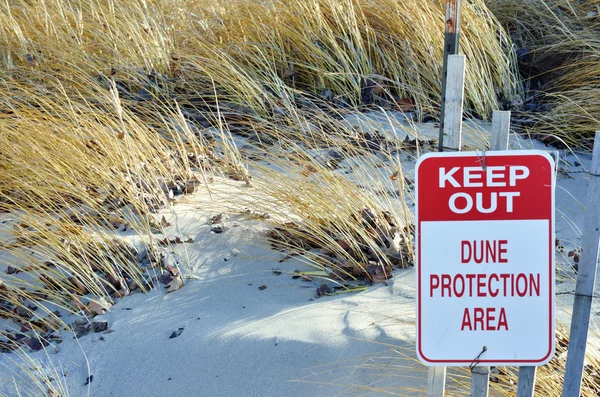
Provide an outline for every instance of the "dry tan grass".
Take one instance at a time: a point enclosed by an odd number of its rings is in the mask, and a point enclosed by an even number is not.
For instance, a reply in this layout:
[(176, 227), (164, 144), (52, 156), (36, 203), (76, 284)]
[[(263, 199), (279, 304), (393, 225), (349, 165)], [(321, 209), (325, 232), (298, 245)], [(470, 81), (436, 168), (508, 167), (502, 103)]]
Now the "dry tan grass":
[[(340, 103), (360, 104), (362, 99), (374, 93), (391, 104), (402, 98), (411, 98), (421, 113), (431, 114), (438, 108), (443, 42), (443, 5), (439, 2), (403, 1), (311, 0), (293, 3), (282, 1), (265, 2), (242, 1), (219, 3), (199, 11), (203, 36), (186, 39), (189, 48), (183, 51), (181, 63), (201, 72), (198, 81), (208, 74), (232, 101), (264, 111), (270, 107), (263, 100), (270, 97), (280, 106), (287, 106), (294, 101), (295, 89), (333, 96)], [(469, 110), (486, 118), (498, 106), (498, 95), (509, 101), (519, 89), (513, 62), (510, 56), (510, 41), (480, 1), (474, 1), (465, 6), (463, 49), (469, 60), (466, 91)]]
[(558, 136), (570, 145), (591, 147), (594, 134), (600, 127), (600, 104), (598, 100), (600, 93), (600, 3), (596, 0), (582, 2), (574, 0), (554, 0), (532, 1), (501, 0), (487, 2), (492, 12), (509, 30), (517, 48), (527, 50), (527, 61), (522, 64), (525, 73), (532, 76), (532, 85), (541, 78), (544, 83), (539, 87), (533, 85), (532, 90), (541, 90), (545, 95), (542, 99), (550, 105), (550, 109), (536, 117), (537, 122), (529, 131), (536, 134)]
[[(35, 291), (75, 311), (80, 293), (66, 279), (74, 276), (90, 295), (99, 298), (122, 293), (121, 284), (131, 281), (144, 286), (137, 263), (127, 256), (99, 260), (114, 244), (109, 234), (114, 224), (127, 224), (138, 233), (147, 235), (154, 225), (149, 212), (165, 203), (165, 185), (192, 178), (192, 170), (206, 171), (210, 166), (219, 166), (231, 176), (248, 174), (229, 134), (249, 130), (260, 136), (293, 139), (293, 124), (303, 120), (297, 109), (311, 113), (310, 119), (325, 118), (306, 98), (324, 96), (328, 113), (336, 103), (355, 104), (385, 99), (389, 106), (408, 96), (421, 114), (432, 113), (437, 106), (441, 68), (443, 12), (441, 4), (417, 2), (308, 0), (300, 3), (239, 1), (219, 3), (198, 1), (102, 1), (78, 2), (66, 0), (17, 1), (0, 4), (0, 91), (0, 146), (2, 151), (0, 187), (2, 210), (11, 214), (14, 226), (6, 236), (5, 248), (21, 260), (21, 268), (33, 271), (47, 283), (30, 282), (31, 291), (19, 292), (19, 277), (12, 277), (3, 282), (11, 308), (31, 302)], [(517, 91), (507, 38), (479, 0), (466, 7), (463, 47), (470, 59), (467, 90), (471, 111), (486, 116), (497, 106), (498, 95), (509, 100)], [(319, 220), (327, 230), (363, 207), (376, 207), (373, 199), (348, 182), (326, 176), (324, 188), (347, 193), (354, 201), (342, 217), (324, 203)], [(199, 124), (212, 125), (218, 130), (224, 144), (210, 150), (198, 130)], [(342, 235), (354, 233), (355, 222), (338, 226)], [(311, 217), (289, 196), (285, 197), (301, 216)], [(34, 248), (36, 255), (30, 258), (21, 253), (23, 244)], [(276, 135), (270, 131), (272, 122), (281, 126)], [(329, 133), (321, 129), (316, 136)]]
[[(408, 266), (411, 257), (410, 230), (403, 227), (412, 222), (403, 203), (407, 192), (398, 158), (391, 151), (378, 156), (368, 149), (368, 139), (340, 122), (339, 108), (373, 103), (390, 109), (413, 104), (419, 116), (434, 115), (439, 106), (444, 14), (441, 2), (376, 0), (229, 1), (177, 0), (88, 1), (56, 0), (18, 0), (0, 3), (0, 208), (10, 220), (2, 235), (2, 249), (17, 259), (16, 274), (3, 276), (0, 288), (0, 316), (9, 317), (43, 335), (65, 326), (53, 311), (57, 307), (92, 315), (136, 286), (143, 290), (151, 286), (134, 251), (114, 240), (114, 228), (126, 225), (143, 238), (149, 258), (155, 260), (152, 231), (160, 228), (150, 213), (167, 203), (165, 188), (202, 174), (202, 189), (213, 171), (248, 181), (280, 204), (279, 218), (291, 217), (297, 226), (283, 228), (292, 238), (283, 244), (290, 250), (302, 249), (308, 261), (326, 272), (326, 276), (378, 276), (369, 270), (372, 259), (387, 279), (390, 265)], [(467, 112), (486, 118), (520, 91), (509, 37), (481, 0), (473, 0), (464, 4), (462, 49), (469, 59), (466, 80)], [(273, 155), (267, 147), (265, 155), (277, 171), (241, 156), (231, 134), (255, 134), (260, 144), (269, 139), (290, 150)], [(312, 149), (330, 147), (344, 151), (347, 158), (360, 158), (354, 183), (311, 155)], [(399, 262), (386, 253), (386, 236), (401, 245)], [(204, 127), (212, 126), (221, 143), (209, 144)], [(327, 263), (310, 249), (317, 247), (329, 251)], [(383, 162), (392, 168), (390, 176), (381, 172)], [(576, 82), (564, 81), (564, 85), (581, 91)]]
[[(93, 77), (82, 75), (81, 70), (69, 65), (63, 65), (64, 77), (58, 79), (43, 71), (15, 68), (3, 69), (3, 116), (0, 120), (0, 170), (0, 210), (3, 214), (2, 251), (10, 266), (1, 281), (0, 316), (15, 320), (15, 330), (3, 332), (0, 340), (3, 350), (16, 348), (11, 342), (19, 330), (38, 332), (43, 340), (66, 325), (55, 311), (61, 309), (93, 316), (110, 307), (112, 300), (136, 290), (146, 291), (154, 285), (139, 262), (157, 262), (152, 231), (161, 228), (151, 213), (169, 203), (164, 189), (175, 183), (185, 183), (192, 178), (192, 167), (203, 172), (206, 149), (182, 123), (176, 106), (163, 106), (162, 112), (151, 118), (124, 106), (113, 81), (107, 80), (105, 88)], [(115, 229), (128, 229), (142, 238), (147, 248), (135, 248), (115, 236)]]
[[(361, 95), (369, 97), (372, 91), (389, 102), (408, 97), (414, 101), (419, 111), (431, 114), (438, 107), (443, 43), (443, 2), (369, 0), (309, 0), (297, 3), (281, 1), (261, 2), (240, 0), (220, 3), (197, 1), (70, 2), (66, 0), (18, 1), (0, 5), (0, 22), (4, 62), (11, 68), (23, 67), (59, 76), (65, 63), (75, 65), (85, 74), (109, 73), (114, 68), (120, 81), (137, 91), (149, 79), (145, 76), (154, 70), (160, 85), (211, 96), (213, 83), (221, 97), (259, 112), (269, 112), (273, 103), (283, 107), (294, 102), (294, 90), (306, 90), (318, 94), (327, 89), (342, 102), (361, 103)], [(465, 4), (462, 47), (469, 60), (466, 90), (470, 111), (485, 117), (498, 107), (498, 95), (508, 102), (519, 90), (513, 61), (510, 55), (510, 40), (480, 0)]]
[(321, 270), (329, 272), (329, 277), (339, 282), (348, 279), (366, 278), (370, 281), (381, 282), (390, 277), (392, 268), (412, 266), (412, 214), (405, 204), (407, 196), (413, 195), (405, 183), (399, 156), (401, 150), (411, 151), (400, 141), (387, 139), (372, 133), (365, 133), (324, 113), (318, 118), (320, 125), (306, 119), (296, 124), (305, 128), (284, 127), (270, 131), (281, 151), (273, 148), (266, 149), (262, 164), (252, 165), (253, 186), (269, 198), (262, 203), (247, 203), (270, 215), (276, 229), (271, 236), (274, 246), (305, 256)]

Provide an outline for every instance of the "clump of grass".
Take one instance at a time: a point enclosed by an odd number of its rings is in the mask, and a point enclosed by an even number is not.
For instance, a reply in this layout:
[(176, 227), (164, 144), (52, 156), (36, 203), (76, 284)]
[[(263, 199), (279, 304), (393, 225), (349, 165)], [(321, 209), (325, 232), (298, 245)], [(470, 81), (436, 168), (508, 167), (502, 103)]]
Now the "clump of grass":
[[(31, 81), (41, 81), (49, 77), (61, 79), (69, 75), (64, 66), (75, 66), (82, 72), (72, 76), (77, 79), (82, 75), (99, 77), (113, 75), (123, 96), (132, 99), (166, 99), (175, 93), (182, 102), (203, 98), (214, 105), (214, 93), (222, 101), (245, 107), (265, 116), (275, 108), (295, 105), (297, 91), (309, 92), (341, 105), (352, 105), (378, 103), (393, 106), (407, 98), (414, 103), (420, 115), (435, 115), (439, 106), (444, 18), (443, 2), (372, 0), (306, 0), (294, 3), (282, 1), (259, 2), (240, 0), (210, 4), (200, 0), (175, 2), (162, 0), (119, 2), (52, 0), (39, 3), (19, 0), (0, 5), (0, 31), (3, 65), (17, 77)], [(468, 110), (485, 118), (499, 106), (499, 99), (509, 102), (520, 89), (513, 60), (510, 55), (510, 40), (481, 0), (472, 0), (464, 5), (462, 49), (469, 59), (466, 87)]]
[[(292, 128), (299, 107), (315, 110), (315, 98), (325, 99), (326, 107), (379, 103), (394, 106), (400, 99), (409, 98), (421, 115), (434, 112), (439, 96), (444, 13), (441, 4), (352, 1), (339, 2), (308, 0), (297, 4), (237, 1), (225, 3), (147, 1), (115, 2), (52, 0), (38, 3), (25, 0), (0, 4), (1, 89), (0, 120), (3, 177), (0, 183), (2, 210), (15, 216), (14, 225), (26, 224), (13, 230), (7, 248), (48, 283), (29, 283), (29, 294), (48, 287), (50, 300), (77, 310), (78, 288), (100, 298), (123, 292), (122, 284), (144, 285), (140, 271), (127, 255), (114, 257), (109, 230), (116, 224), (126, 224), (137, 233), (146, 234), (154, 227), (149, 213), (166, 204), (165, 194), (194, 177), (191, 170), (222, 166), (227, 173), (250, 182), (248, 174), (227, 134), (250, 130), (261, 140), (273, 135), (265, 125), (274, 120), (289, 137), (300, 132)], [(478, 0), (466, 8), (464, 50), (471, 59), (467, 89), (472, 111), (484, 116), (497, 107), (498, 93), (509, 99), (517, 89), (507, 49), (510, 43)], [(338, 237), (354, 233), (354, 239), (374, 251), (373, 237), (350, 229), (361, 226), (360, 212), (367, 208), (375, 213), (379, 223), (383, 210), (348, 182), (340, 182), (323, 171), (325, 178), (317, 183), (339, 191), (354, 191), (343, 216), (353, 220), (336, 230)], [(222, 157), (211, 155), (196, 127), (215, 126), (222, 136)], [(4, 285), (12, 293), (10, 311), (33, 298), (18, 295), (12, 279)], [(36, 258), (25, 260), (18, 244), (26, 243), (37, 252)], [(300, 214), (330, 230), (337, 224), (331, 219), (322, 222), (303, 210)], [(285, 162), (302, 162), (303, 157), (288, 156)], [(322, 217), (335, 208), (323, 207)], [(57, 264), (60, 272), (45, 263)], [(72, 276), (78, 283), (64, 281)]]
[(600, 127), (600, 120), (597, 115), (600, 111), (597, 99), (600, 94), (600, 69), (598, 60), (600, 59), (598, 3), (594, 1), (583, 2), (571, 0), (516, 1), (510, 0), (486, 2), (491, 10), (511, 34), (520, 55), (521, 70), (528, 79), (526, 86), (534, 101), (543, 101), (541, 112), (535, 116), (536, 122), (527, 129), (530, 133), (539, 134), (543, 137), (557, 136), (569, 145), (591, 147), (595, 131)]
[(263, 199), (257, 201), (254, 194), (248, 202), (240, 201), (241, 205), (269, 215), (268, 221), (275, 227), (268, 236), (274, 248), (302, 257), (306, 262), (314, 266), (328, 278), (342, 284), (349, 280), (366, 280), (370, 282), (382, 282), (389, 278), (394, 267), (409, 267), (413, 264), (412, 241), (412, 216), (404, 201), (411, 192), (405, 182), (400, 161), (400, 152), (404, 147), (402, 142), (354, 128), (344, 121), (322, 112), (318, 118), (295, 113), (296, 122), (289, 125), (255, 126), (271, 137), (269, 144), (259, 142), (253, 151), (257, 161), (253, 161), (250, 167), (252, 178), (251, 189), (258, 191)]
[[(7, 116), (0, 119), (0, 145), (1, 149), (0, 210), (3, 214), (2, 249), (9, 266), (0, 286), (0, 317), (12, 319), (18, 324), (16, 332), (2, 333), (7, 340), (14, 340), (18, 332), (38, 332), (47, 339), (54, 331), (67, 326), (61, 319), (60, 312), (80, 312), (93, 316), (109, 308), (113, 300), (136, 290), (146, 291), (156, 283), (145, 269), (161, 262), (153, 236), (162, 226), (151, 214), (169, 205), (169, 195), (188, 191), (200, 183), (194, 172), (204, 176), (211, 163), (211, 153), (195, 136), (175, 104), (164, 106), (161, 113), (149, 118), (124, 105), (113, 80), (106, 88), (92, 78), (83, 76), (80, 69), (63, 66), (67, 75), (59, 81), (41, 72), (37, 81), (25, 81), (12, 75), (15, 70), (3, 71), (5, 91), (2, 102), (8, 111)], [(116, 237), (115, 232), (137, 235), (141, 243), (137, 248)]]
[[(69, 371), (62, 367), (62, 362), (58, 360), (54, 355), (60, 350), (56, 343), (45, 345), (40, 353), (34, 356), (30, 354), (28, 349), (15, 343), (12, 347), (13, 354), (9, 358), (8, 362), (2, 363), (3, 369), (0, 376), (5, 385), (11, 385), (4, 389), (18, 396), (36, 397), (38, 396), (55, 397), (67, 397), (70, 395), (68, 385)], [(87, 365), (88, 375), (90, 370), (88, 358), (83, 350), (81, 351)], [(44, 339), (38, 334), (33, 335), (41, 342)]]
[[(270, 109), (267, 97), (281, 108), (294, 103), (297, 91), (310, 92), (339, 105), (380, 104), (394, 107), (401, 98), (410, 98), (421, 115), (434, 113), (439, 106), (444, 23), (443, 2), (345, 0), (341, 2), (328, 0), (308, 0), (294, 3), (282, 1), (258, 2), (238, 1), (223, 3), (200, 9), (200, 22), (189, 21), (200, 26), (202, 36), (186, 37), (187, 48), (178, 53), (180, 68), (195, 77), (194, 84), (202, 86), (209, 75), (227, 100), (267, 114)], [(485, 117), (498, 107), (499, 96), (510, 102), (519, 89), (513, 60), (510, 56), (510, 40), (480, 0), (466, 3), (464, 11), (463, 49), (469, 60), (467, 74), (466, 94), (468, 107), (472, 113)]]
[(600, 105), (597, 100), (600, 95), (600, 46), (598, 46), (596, 54), (571, 63), (563, 68), (562, 75), (548, 84), (548, 93), (545, 98), (551, 105), (547, 113), (540, 115), (540, 120), (530, 131), (537, 134), (559, 136), (570, 146), (590, 148), (593, 146), (594, 133), (600, 128)]

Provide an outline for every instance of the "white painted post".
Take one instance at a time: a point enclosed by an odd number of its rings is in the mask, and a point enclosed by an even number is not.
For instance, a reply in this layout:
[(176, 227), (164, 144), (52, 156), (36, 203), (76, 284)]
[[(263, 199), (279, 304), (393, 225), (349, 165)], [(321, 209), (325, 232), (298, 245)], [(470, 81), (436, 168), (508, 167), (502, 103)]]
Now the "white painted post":
[(537, 367), (533, 366), (521, 366), (519, 368), (517, 388), (517, 397), (534, 397), (534, 392), (536, 373)]
[[(496, 111), (493, 113), (492, 124), (492, 133), (490, 145), (490, 150), (504, 150), (508, 149), (510, 122), (510, 111)], [(520, 366), (519, 371), (517, 389), (517, 397), (533, 397), (537, 367), (533, 366)]]
[(448, 70), (446, 90), (446, 98), (444, 116), (444, 148), (456, 149), (460, 150), (460, 146), (462, 130), (462, 123), (465, 73), (465, 55), (450, 55), (448, 58)]
[[(510, 124), (510, 111), (496, 111), (493, 113), (492, 124), (492, 134), (490, 146), (490, 150), (504, 150), (508, 149), (508, 145)], [(519, 370), (517, 388), (517, 397), (533, 397), (537, 367), (533, 366), (520, 366)]]
[(569, 342), (562, 397), (580, 396), (581, 385), (590, 318), (591, 305), (599, 259), (600, 237), (600, 206), (598, 202), (600, 195), (600, 130), (595, 135), (592, 163), (590, 170), (590, 179), (588, 187), (586, 206), (586, 212), (583, 231), (582, 244), (582, 253), (578, 270), (572, 319), (570, 329)]
[(427, 394), (428, 397), (443, 397), (445, 392), (446, 371), (446, 367), (429, 367), (428, 373)]
[[(490, 143), (490, 150), (508, 150), (510, 119), (510, 111), (494, 111), (492, 119), (492, 133)], [(490, 370), (489, 366), (475, 366), (472, 370), (470, 397), (488, 397), (489, 391), (489, 378)]]
[(442, 87), (440, 123), (439, 138), (439, 151), (443, 151), (445, 145), (444, 133), (445, 106), (446, 101), (448, 66), (448, 57), (459, 53), (460, 25), (461, 0), (446, 0), (446, 12), (444, 50), (443, 64)]
[[(461, 129), (464, 88), (465, 60), (464, 56), (457, 62), (456, 57), (462, 57), (458, 55), (450, 55), (458, 53), (460, 32), (460, 16), (461, 0), (446, 0), (446, 19), (442, 85), (441, 111), (439, 141), (439, 151), (449, 148), (460, 150), (461, 144)], [(427, 397), (443, 397), (445, 392), (446, 367), (429, 367), (427, 393)], [(453, 124), (458, 117), (459, 123), (458, 128), (454, 125), (450, 130), (446, 126), (446, 114), (454, 113)], [(454, 105), (448, 109), (447, 102), (451, 98), (455, 98)], [(459, 92), (460, 104), (457, 110), (456, 101), (456, 96)], [(453, 81), (453, 88), (448, 88), (448, 81)], [(450, 58), (454, 59), (451, 66)]]
[(490, 143), (490, 150), (508, 150), (511, 111), (494, 111), (492, 118), (492, 133)]
[(475, 366), (471, 371), (471, 388), (470, 397), (488, 397), (489, 393), (489, 366)]
[[(444, 116), (445, 120), (444, 129), (444, 148), (460, 150), (461, 146), (462, 117), (464, 90), (465, 60), (465, 55), (450, 55), (448, 59), (448, 67), (446, 93), (446, 103)], [(427, 394), (428, 397), (443, 397), (445, 392), (446, 371), (446, 367), (429, 367), (428, 373)]]

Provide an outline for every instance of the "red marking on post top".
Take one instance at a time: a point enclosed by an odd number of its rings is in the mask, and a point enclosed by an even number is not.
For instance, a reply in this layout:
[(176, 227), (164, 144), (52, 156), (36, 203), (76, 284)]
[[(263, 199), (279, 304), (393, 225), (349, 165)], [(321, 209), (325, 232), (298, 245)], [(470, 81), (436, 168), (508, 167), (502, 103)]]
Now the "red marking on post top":
[(446, 28), (448, 33), (457, 33), (457, 20), (459, 5), (459, 0), (447, 0), (446, 9)]

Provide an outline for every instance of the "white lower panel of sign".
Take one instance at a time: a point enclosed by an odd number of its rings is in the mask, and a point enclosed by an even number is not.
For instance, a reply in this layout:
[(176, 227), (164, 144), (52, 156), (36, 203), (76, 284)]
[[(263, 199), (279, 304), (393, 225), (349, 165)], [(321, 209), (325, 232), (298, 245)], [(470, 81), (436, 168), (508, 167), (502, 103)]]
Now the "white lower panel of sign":
[(421, 360), (430, 365), (468, 365), (482, 352), (484, 345), (487, 349), (479, 358), (482, 363), (493, 365), (542, 365), (551, 358), (554, 348), (554, 293), (553, 238), (550, 234), (550, 222), (546, 220), (522, 220), (513, 221), (422, 222), (420, 226), (420, 256), (417, 272), (417, 352)]

